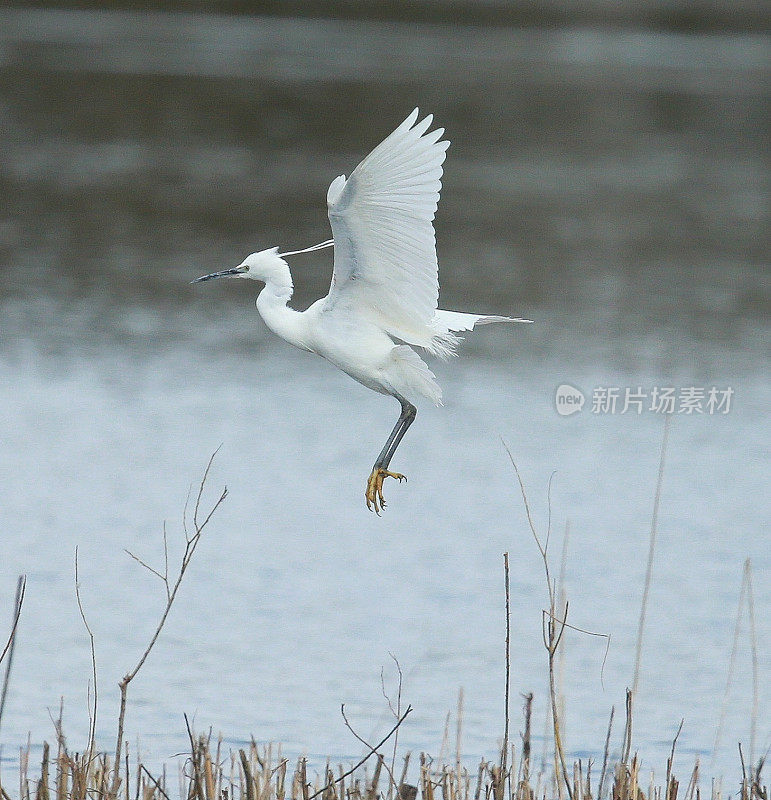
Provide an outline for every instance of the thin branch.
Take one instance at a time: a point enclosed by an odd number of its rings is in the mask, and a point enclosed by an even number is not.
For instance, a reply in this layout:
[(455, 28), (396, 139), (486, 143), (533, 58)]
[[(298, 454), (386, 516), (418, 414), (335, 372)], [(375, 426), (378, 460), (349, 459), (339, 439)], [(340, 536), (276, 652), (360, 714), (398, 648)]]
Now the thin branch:
[(202, 531), (214, 513), (227, 496), (227, 488), (225, 488), (209, 513), (203, 523), (194, 522), (196, 533), (189, 541), (182, 558), (179, 574), (171, 590), (166, 606), (153, 635), (148, 645), (133, 670), (131, 670), (123, 680), (129, 683), (141, 668), (153, 647), (163, 627), (185, 573), (189, 565), (196, 548), (199, 542)]
[[(399, 661), (393, 653), (389, 652), (390, 656), (394, 662), (397, 670), (398, 676), (397, 696), (396, 709), (394, 709), (390, 699), (386, 693), (383, 678), (383, 672), (381, 668), (381, 683), (385, 697), (395, 718), (398, 719), (401, 713), (401, 703), (403, 680), (403, 673)], [(391, 772), (393, 774), (395, 767), (399, 735), (397, 731), (394, 737), (392, 753)], [(399, 791), (399, 786), (396, 786), (397, 795)]]
[(93, 633), (87, 621), (83, 607), (80, 592), (78, 553), (78, 549), (76, 546), (75, 551), (75, 590), (78, 609), (85, 628), (89, 637), (93, 681), (94, 689), (93, 706), (89, 714), (89, 724), (88, 747), (86, 761), (86, 768), (90, 765), (94, 752), (98, 702), (97, 671), (95, 652), (95, 642)]
[(413, 710), (411, 706), (408, 706), (404, 713), (385, 737), (376, 745), (355, 765), (347, 771), (343, 773), (336, 779), (328, 783), (307, 798), (307, 800), (313, 800), (320, 795), (355, 772), (360, 767), (395, 733), (406, 718)]
[[(458, 696), (456, 718), (456, 776), (459, 787), (462, 773), (461, 764), (461, 758), (462, 746), (461, 748), (464, 711), (464, 691), (462, 686), (459, 687)], [(403, 776), (400, 786), (405, 781)], [(406, 774), (406, 765), (405, 763), (405, 776)]]
[(213, 461), (219, 448), (210, 457), (199, 486), (193, 517), (194, 534), (190, 536), (185, 532), (186, 542), (177, 577), (173, 585), (169, 591), (169, 581), (156, 570), (150, 570), (160, 576), (166, 585), (167, 600), (159, 621), (144, 651), (133, 669), (126, 674), (119, 683), (120, 694), (121, 692), (112, 787), (111, 792), (114, 796), (118, 790), (121, 751), (123, 736), (128, 686), (140, 670), (151, 652), (165, 624), (185, 574), (200, 541), (202, 533), (214, 514), (227, 496), (229, 490), (225, 487), (203, 521), (199, 522), (199, 510), (202, 496)]
[(754, 764), (756, 741), (757, 722), (759, 703), (758, 659), (757, 650), (757, 638), (756, 633), (751, 561), (748, 557), (745, 562), (745, 571), (747, 587), (748, 614), (752, 671), (752, 706), (750, 730), (750, 765)]
[(563, 628), (567, 628), (586, 635), (604, 638), (606, 639), (606, 646), (601, 667), (600, 677), (602, 683), (604, 669), (609, 651), (612, 635), (603, 633), (590, 631), (571, 624), (566, 622), (566, 614), (564, 619), (561, 619), (542, 608), (542, 616), (551, 618), (554, 621), (560, 623)]
[(549, 642), (547, 646), (549, 666), (549, 683), (552, 713), (554, 739), (556, 756), (562, 771), (562, 775), (568, 797), (573, 800), (573, 794), (565, 760), (561, 734), (561, 728), (557, 703), (555, 679), (554, 660), (557, 649), (565, 629), (569, 603), (565, 603), (565, 615), (561, 622), (559, 633), (555, 632), (554, 622), (550, 619), (549, 628)]
[(140, 770), (144, 772), (153, 783), (157, 789), (166, 800), (170, 800), (169, 796), (163, 789), (159, 783), (156, 779), (148, 770), (144, 765), (145, 764), (140, 764)]
[(163, 581), (167, 583), (167, 577), (166, 577), (158, 571), (149, 565), (139, 557), (129, 550), (124, 547), (124, 552), (137, 562), (138, 564)]
[(507, 759), (509, 736), (509, 720), (510, 714), (509, 710), (510, 696), (510, 577), (508, 552), (504, 552), (503, 556), (504, 560), (505, 617), (505, 671), (504, 724), (504, 737), (501, 755), (501, 779), (505, 781), (507, 768)]
[(557, 621), (560, 625), (559, 632), (552, 639), (553, 643), (551, 646), (552, 651), (556, 653), (565, 630), (568, 627), (567, 620), (569, 605), (569, 601), (565, 600), (564, 614), (562, 618), (557, 618), (552, 614), (548, 614), (552, 621)]
[[(541, 556), (545, 569), (549, 599), (549, 606), (553, 613), (556, 605), (554, 584), (552, 580), (550, 570), (548, 558), (548, 537), (544, 545), (542, 544), (534, 524), (522, 477), (510, 451), (507, 444), (504, 441), (503, 444), (514, 470), (519, 484), (529, 526)], [(551, 485), (554, 474), (553, 472), (549, 480), (547, 495), (549, 520), (551, 515), (550, 495), (551, 491)]]
[(638, 689), (641, 661), (644, 627), (646, 618), (648, 597), (651, 581), (661, 495), (664, 471), (665, 459), (671, 419), (671, 415), (665, 415), (664, 428), (662, 441), (652, 517), (647, 564), (636, 643), (634, 675), (632, 689), (632, 693), (635, 697)]
[(193, 484), (191, 483), (188, 488), (188, 491), (183, 509), (182, 519), (183, 531), (185, 535), (186, 540), (189, 539), (187, 525), (187, 520), (189, 504), (193, 489)]
[(164, 520), (163, 527), (164, 560), (164, 582), (167, 594), (167, 601), (169, 598), (169, 586), (168, 582), (169, 568), (169, 562), (168, 547), (166, 523)]
[(199, 487), (194, 510), (193, 522), (196, 529), (196, 535), (200, 536), (200, 532), (206, 525), (219, 504), (220, 500), (209, 513), (205, 521), (200, 526), (198, 523), (198, 515), (200, 504), (207, 479), (214, 459), (223, 445), (219, 445), (210, 458), (201, 481)]
[(14, 640), (19, 621), (26, 588), (26, 575), (20, 575), (17, 582), (17, 587), (14, 608), (14, 617), (10, 633), (7, 641), (0, 656), (0, 664), (11, 648)]
[[(549, 689), (555, 752), (555, 777), (561, 772), (562, 780), (556, 780), (559, 797), (562, 797), (562, 781), (570, 800), (574, 800), (564, 755), (559, 715), (556, 699), (555, 668), (555, 656), (566, 626), (568, 603), (565, 603), (565, 612), (561, 620), (556, 617), (556, 605), (555, 586), (551, 574), (548, 556), (548, 539), (542, 544), (533, 521), (523, 481), (517, 466), (507, 445), (503, 440), (503, 444), (518, 480), (529, 526), (542, 558), (549, 599), (548, 623), (546, 615), (542, 615), (542, 632), (545, 648), (548, 654), (549, 674)], [(551, 475), (547, 491), (549, 530), (551, 515)], [(556, 622), (561, 624), (558, 632)]]
[(394, 662), (397, 669), (398, 676), (397, 699), (397, 705), (395, 709), (392, 701), (385, 688), (384, 673), (384, 668), (381, 666), (381, 691), (388, 704), (390, 710), (397, 719), (400, 715), (400, 707), (401, 693), (403, 678), (403, 674), (398, 660), (393, 653), (389, 652), (389, 655)]
[(547, 531), (545, 540), (544, 551), (548, 552), (548, 548), (551, 534), (552, 510), (551, 501), (551, 494), (553, 481), (557, 471), (553, 471), (550, 475), (547, 487)]
[[(567, 626), (566, 622), (568, 605), (566, 579), (567, 562), (570, 539), (570, 521), (566, 520), (562, 544), (559, 570), (555, 586), (555, 597), (557, 601), (557, 608), (563, 619), (562, 624), (561, 639)], [(567, 647), (563, 647), (559, 652), (557, 667), (557, 694), (560, 704), (560, 715), (562, 719), (566, 718), (564, 683), (566, 652)], [(601, 684), (602, 682), (602, 668), (601, 670)]]
[(542, 547), (536, 530), (532, 518), (528, 501), (527, 502), (526, 494), (523, 482), (517, 466), (513, 458), (513, 456), (506, 442), (502, 440), (503, 445), (505, 449), (516, 474), (523, 497), (528, 523), (531, 531), (535, 539), (539, 550), (542, 556), (545, 556), (545, 548)]
[(625, 767), (628, 762), (631, 746), (632, 723), (633, 707), (633, 694), (631, 690), (627, 688), (626, 693), (626, 719), (623, 739), (622, 744), (622, 751), (621, 762)]
[(14, 609), (13, 620), (10, 633), (6, 644), (0, 656), (0, 664), (8, 653), (9, 658), (6, 668), (3, 683), (2, 692), (0, 695), (0, 724), (2, 720), (10, 677), (16, 640), (16, 634), (18, 626), (26, 588), (26, 575), (19, 575), (17, 582), (16, 593), (14, 603)]
[(738, 649), (743, 609), (747, 588), (747, 571), (746, 563), (743, 571), (733, 635), (732, 647), (727, 672), (726, 683), (713, 745), (712, 760), (712, 767), (714, 768), (717, 754), (721, 741), (722, 732), (726, 716)]
[[(191, 756), (189, 762), (192, 768), (192, 791), (188, 796), (204, 800), (203, 790), (200, 773), (200, 750), (196, 742), (187, 714), (183, 714), (189, 739)], [(251, 787), (252, 776), (250, 772), (244, 751), (241, 748), (240, 755), (244, 772), (244, 776), (247, 786)], [(248, 787), (247, 791), (247, 797), (251, 798), (254, 797)]]
[(674, 763), (674, 756), (677, 742), (683, 727), (684, 719), (681, 719), (681, 721), (672, 743), (670, 758), (667, 763), (666, 778), (665, 786), (666, 796), (669, 797), (669, 793), (670, 779), (672, 775), (672, 770)]
[(615, 706), (612, 706), (609, 721), (604, 749), (603, 756), (603, 762), (597, 796), (598, 800), (602, 800), (603, 796), (603, 788), (607, 769), (612, 728), (614, 718)]
[[(355, 738), (366, 747), (372, 750), (372, 745), (362, 737), (354, 730), (347, 717), (344, 710), (344, 704), (341, 704), (341, 712), (345, 725)], [(380, 755), (381, 761), (389, 776), (391, 788), (395, 788), (398, 793), (398, 786), (394, 777), (392, 768), (388, 766), (384, 759)]]

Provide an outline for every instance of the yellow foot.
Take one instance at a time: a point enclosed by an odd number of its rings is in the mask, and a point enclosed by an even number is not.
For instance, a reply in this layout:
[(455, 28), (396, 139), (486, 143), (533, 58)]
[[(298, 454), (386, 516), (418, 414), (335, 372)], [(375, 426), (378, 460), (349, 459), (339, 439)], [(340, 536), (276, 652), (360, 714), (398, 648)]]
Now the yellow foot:
[(407, 481), (406, 476), (398, 473), (391, 472), (381, 468), (374, 468), (369, 476), (365, 495), (367, 508), (374, 511), (379, 515), (386, 505), (383, 495), (382, 487), (385, 478), (390, 477), (394, 478), (401, 482), (402, 480)]

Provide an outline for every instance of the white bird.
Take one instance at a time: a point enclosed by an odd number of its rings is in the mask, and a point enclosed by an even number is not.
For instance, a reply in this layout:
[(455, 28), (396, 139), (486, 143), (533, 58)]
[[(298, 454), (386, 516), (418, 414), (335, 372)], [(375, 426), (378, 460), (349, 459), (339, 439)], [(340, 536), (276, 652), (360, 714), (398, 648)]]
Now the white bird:
[[(444, 359), (454, 354), (459, 340), (455, 333), (493, 322), (530, 322), (522, 319), (438, 310), (438, 269), (433, 221), (437, 208), (448, 141), (442, 140), (443, 128), (428, 132), (433, 118), (429, 115), (419, 122), (418, 108), (366, 157), (346, 180), (345, 174), (333, 179), (326, 196), (333, 239), (302, 250), (279, 254), (277, 246), (249, 255), (239, 266), (199, 277), (193, 283), (228, 276), (254, 279), (265, 283), (255, 305), (269, 329), (295, 346), (320, 355), (360, 383), (377, 392), (395, 397), (401, 405), (401, 414), (371, 470), (365, 493), (367, 507), (379, 513), (385, 506), (382, 487), (386, 476), (405, 481), (405, 475), (389, 471), (390, 461), (417, 412), (413, 401), (422, 396), (441, 406), (443, 397), (434, 375), (413, 347)], [(329, 293), (302, 313), (288, 307), (294, 288), (286, 257), (334, 245), (334, 268)]]

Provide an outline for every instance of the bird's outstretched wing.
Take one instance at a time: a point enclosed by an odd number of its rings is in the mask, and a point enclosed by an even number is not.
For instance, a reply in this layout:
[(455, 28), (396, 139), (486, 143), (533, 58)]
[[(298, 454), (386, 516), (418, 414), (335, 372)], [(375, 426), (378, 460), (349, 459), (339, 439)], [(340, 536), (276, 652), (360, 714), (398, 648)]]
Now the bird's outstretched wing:
[(333, 278), (326, 304), (328, 310), (344, 307), (350, 311), (365, 314), (390, 334), (406, 342), (431, 349), (435, 333), (432, 323), (437, 308), (438, 292), (438, 270), (433, 222), (441, 188), (442, 166), (449, 141), (440, 141), (444, 128), (427, 133), (432, 121), (431, 114), (419, 122), (416, 108), (403, 123), (362, 161), (347, 180), (344, 175), (336, 178), (329, 187), (327, 201), (335, 248)]

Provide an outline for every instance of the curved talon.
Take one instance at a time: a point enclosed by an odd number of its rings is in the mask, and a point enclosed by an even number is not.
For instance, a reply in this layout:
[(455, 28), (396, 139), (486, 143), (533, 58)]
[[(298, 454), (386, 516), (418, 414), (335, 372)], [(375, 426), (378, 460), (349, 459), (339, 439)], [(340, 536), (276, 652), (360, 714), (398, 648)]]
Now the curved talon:
[(405, 476), (401, 474), (392, 472), (378, 467), (373, 469), (368, 479), (365, 495), (367, 508), (374, 511), (379, 516), (386, 505), (383, 493), (383, 482), (386, 477), (391, 477), (398, 480), (400, 483), (407, 480)]

